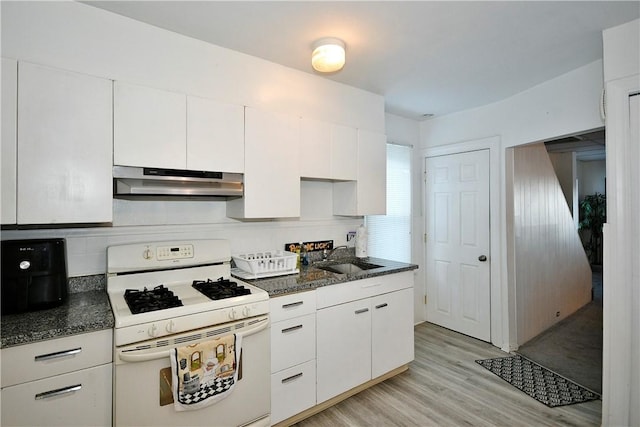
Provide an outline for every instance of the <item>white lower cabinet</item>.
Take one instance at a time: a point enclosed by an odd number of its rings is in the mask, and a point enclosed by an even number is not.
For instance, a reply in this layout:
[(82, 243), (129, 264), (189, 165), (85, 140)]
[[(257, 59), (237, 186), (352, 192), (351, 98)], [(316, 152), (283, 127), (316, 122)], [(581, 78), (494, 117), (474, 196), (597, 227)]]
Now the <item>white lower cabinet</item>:
[(371, 379), (371, 312), (369, 299), (346, 303), (320, 310), (317, 314), (317, 399), (319, 403), (366, 382)]
[(314, 406), (316, 402), (316, 315), (315, 292), (309, 291), (301, 293), (272, 298), (270, 302), (272, 323), (271, 328), (271, 422), (275, 424)]
[(408, 363), (414, 358), (413, 314), (413, 272), (403, 272), (324, 287), (317, 290), (317, 403), (325, 401)]
[(99, 366), (5, 388), (1, 390), (2, 410), (2, 426), (106, 426), (111, 425), (111, 400), (112, 364), (107, 364)]
[(100, 331), (3, 349), (0, 353), (2, 359), (1, 396), (1, 425), (12, 426), (68, 426), (75, 425), (110, 426), (112, 419), (112, 330)]

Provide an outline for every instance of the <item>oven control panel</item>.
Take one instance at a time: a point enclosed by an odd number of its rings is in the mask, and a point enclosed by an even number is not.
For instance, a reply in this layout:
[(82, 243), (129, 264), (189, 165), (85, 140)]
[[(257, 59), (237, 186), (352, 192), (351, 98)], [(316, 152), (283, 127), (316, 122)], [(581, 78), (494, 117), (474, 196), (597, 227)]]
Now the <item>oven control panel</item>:
[(169, 260), (178, 259), (193, 258), (194, 254), (193, 244), (183, 244), (185, 245), (169, 246), (160, 246), (156, 247), (156, 256), (158, 260)]

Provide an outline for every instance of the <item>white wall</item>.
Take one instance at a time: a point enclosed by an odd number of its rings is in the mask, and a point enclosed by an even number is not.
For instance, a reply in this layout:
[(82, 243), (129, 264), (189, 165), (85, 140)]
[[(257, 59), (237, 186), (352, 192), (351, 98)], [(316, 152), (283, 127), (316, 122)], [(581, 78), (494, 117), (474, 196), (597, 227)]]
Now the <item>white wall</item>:
[(637, 95), (640, 91), (640, 20), (635, 21), (603, 31), (607, 124), (606, 128), (607, 172), (607, 222), (604, 227), (603, 314), (603, 391), (602, 426), (640, 426), (640, 330), (640, 224), (637, 213), (640, 208), (640, 202), (638, 165), (640, 161), (640, 102)]
[(591, 195), (596, 193), (605, 194), (606, 162), (605, 160), (597, 160), (592, 161), (577, 161), (578, 169), (579, 195), (579, 200), (583, 200), (586, 195)]
[[(122, 81), (211, 98), (224, 102), (256, 107), (348, 125), (381, 133), (385, 133), (384, 98), (380, 96), (309, 74), (183, 36), (77, 2), (1, 2), (2, 56)], [(174, 201), (166, 202), (114, 200), (113, 227), (42, 230), (3, 230), (1, 239), (49, 237), (64, 237), (68, 239), (69, 275), (74, 276), (105, 273), (106, 249), (108, 245), (135, 241), (192, 238), (229, 238), (234, 252), (283, 247), (284, 243), (305, 240), (333, 239), (336, 244), (345, 244), (347, 232), (353, 230), (362, 222), (361, 218), (333, 217), (332, 212), (332, 188), (330, 183), (302, 181), (301, 186), (301, 216), (299, 220), (282, 221), (276, 220), (240, 222), (226, 217), (224, 201)]]
[(574, 209), (574, 190), (576, 190), (577, 166), (576, 154), (572, 152), (566, 153), (548, 153), (550, 159), (562, 190), (566, 201), (572, 215), (578, 211)]
[[(412, 263), (422, 265), (424, 256), (422, 240), (418, 238), (418, 233), (422, 228), (424, 220), (421, 201), (422, 182), (421, 177), (423, 168), (419, 149), (417, 148), (420, 144), (419, 131), (419, 122), (387, 113), (385, 116), (387, 136), (387, 141), (394, 143), (405, 145), (412, 146), (412, 201), (412, 213), (413, 217), (412, 232), (413, 237), (411, 250), (412, 254)], [(415, 296), (414, 301), (414, 322), (418, 323), (426, 320), (424, 300), (425, 291), (424, 270), (422, 267), (414, 271), (414, 281), (415, 285), (414, 292)]]
[[(497, 315), (492, 314), (492, 343), (506, 350), (517, 348), (515, 305), (515, 284), (513, 276), (509, 274), (508, 266), (509, 255), (514, 247), (514, 236), (508, 232), (506, 210), (505, 148), (562, 137), (603, 127), (603, 122), (600, 116), (599, 107), (603, 79), (602, 62), (599, 60), (522, 92), (502, 101), (477, 108), (424, 121), (420, 125), (420, 145), (425, 150), (440, 146), (463, 146), (465, 142), (495, 136), (500, 140), (499, 154), (491, 164), (492, 171), (498, 171), (500, 178), (497, 187), (490, 190), (499, 194), (498, 246), (499, 254), (492, 259), (492, 263), (498, 263), (500, 274), (492, 275), (492, 294), (500, 293), (501, 306)], [(498, 290), (493, 286), (497, 280)], [(423, 228), (416, 236), (424, 233)], [(496, 323), (503, 327), (495, 328)]]
[(517, 331), (518, 344), (523, 344), (576, 311), (590, 301), (592, 284), (590, 266), (584, 251), (570, 212), (544, 144), (540, 143), (508, 149), (513, 151), (513, 168), (506, 173), (513, 179), (513, 215), (515, 242), (515, 264)]

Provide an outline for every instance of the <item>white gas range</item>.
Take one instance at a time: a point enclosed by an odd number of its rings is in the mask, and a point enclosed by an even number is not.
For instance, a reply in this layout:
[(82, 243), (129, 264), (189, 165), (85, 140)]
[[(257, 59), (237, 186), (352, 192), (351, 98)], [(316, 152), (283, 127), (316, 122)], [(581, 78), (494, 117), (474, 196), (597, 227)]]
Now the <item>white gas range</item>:
[[(231, 277), (230, 270), (231, 255), (229, 242), (225, 240), (194, 240), (190, 241), (159, 242), (110, 246), (107, 253), (107, 290), (115, 318), (114, 341), (115, 382), (114, 419), (116, 425), (210, 425), (212, 419), (217, 419), (223, 425), (269, 425), (270, 390), (269, 307), (268, 294), (263, 290)], [(168, 394), (172, 381), (170, 357), (174, 349), (199, 344), (231, 334), (242, 336), (242, 346), (238, 369), (242, 373), (230, 396), (205, 408), (183, 412), (176, 411)], [(204, 375), (203, 367), (198, 364), (192, 375)], [(204, 364), (210, 357), (205, 354), (198, 354)]]

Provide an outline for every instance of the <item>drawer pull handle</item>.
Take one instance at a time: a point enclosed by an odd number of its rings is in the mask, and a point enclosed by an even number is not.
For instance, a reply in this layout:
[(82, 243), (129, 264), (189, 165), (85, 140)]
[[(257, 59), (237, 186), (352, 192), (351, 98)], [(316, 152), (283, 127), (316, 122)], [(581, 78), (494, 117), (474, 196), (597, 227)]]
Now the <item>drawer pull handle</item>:
[(388, 304), (387, 303), (383, 303), (383, 304), (376, 305), (375, 308), (378, 309), (383, 308), (388, 306)]
[(301, 305), (303, 304), (303, 301), (299, 301), (295, 302), (282, 305), (282, 308), (289, 308)]
[(35, 356), (34, 360), (37, 361), (41, 361), (65, 357), (81, 353), (82, 349), (81, 347), (78, 348), (52, 353), (36, 356)]
[(45, 399), (61, 395), (78, 391), (82, 388), (81, 384), (71, 386), (62, 388), (45, 392), (39, 393), (35, 395), (35, 399), (38, 400)]
[(368, 288), (380, 286), (383, 284), (381, 283), (374, 283), (372, 284), (364, 285), (360, 286), (364, 289), (364, 288)]
[(281, 383), (287, 383), (303, 376), (303, 373), (301, 372), (299, 373), (294, 375), (287, 378), (281, 380)]
[(298, 330), (303, 328), (303, 325), (301, 324), (299, 325), (293, 326), (288, 328), (282, 329), (282, 333), (286, 333), (291, 332), (295, 330)]
[(355, 314), (361, 314), (369, 311), (369, 309), (368, 308), (365, 308), (357, 310), (356, 309)]

